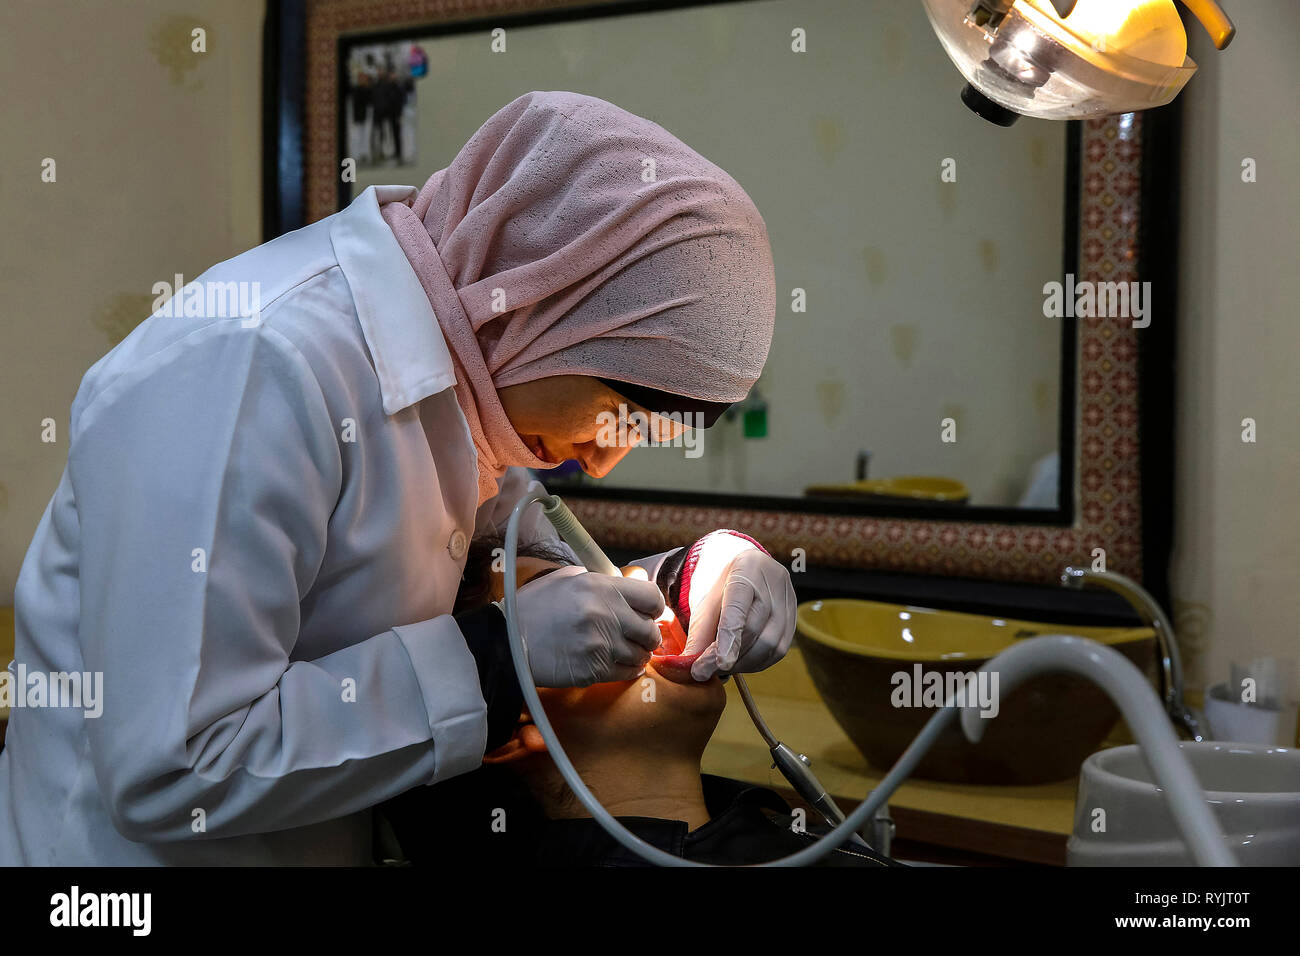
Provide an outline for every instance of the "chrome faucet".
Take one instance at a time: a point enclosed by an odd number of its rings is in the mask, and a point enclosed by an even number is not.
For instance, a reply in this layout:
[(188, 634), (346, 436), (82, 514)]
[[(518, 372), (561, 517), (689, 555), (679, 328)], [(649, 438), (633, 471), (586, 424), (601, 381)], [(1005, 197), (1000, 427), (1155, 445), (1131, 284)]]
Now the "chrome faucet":
[(1061, 585), (1078, 590), (1088, 586), (1110, 590), (1124, 598), (1142, 619), (1144, 623), (1155, 631), (1160, 658), (1162, 700), (1166, 711), (1173, 722), (1194, 741), (1203, 740), (1198, 716), (1185, 704), (1183, 671), (1175, 633), (1166, 614), (1151, 594), (1130, 578), (1114, 572), (1090, 570), (1068, 567), (1061, 574)]

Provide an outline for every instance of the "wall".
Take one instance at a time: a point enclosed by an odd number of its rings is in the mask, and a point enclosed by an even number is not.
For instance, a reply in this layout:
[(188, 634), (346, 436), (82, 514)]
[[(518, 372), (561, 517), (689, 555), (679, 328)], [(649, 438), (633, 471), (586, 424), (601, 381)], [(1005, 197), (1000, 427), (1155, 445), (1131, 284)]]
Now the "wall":
[[(1185, 93), (1186, 136), (1178, 370), (1177, 551), (1174, 563), (1175, 624), (1197, 658), (1194, 676), (1213, 682), (1228, 679), (1230, 662), (1261, 656), (1300, 657), (1300, 377), (1295, 369), (1300, 358), (1300, 191), (1296, 179), (1300, 148), (1300, 57), (1300, 6), (1292, 0), (1245, 0), (1225, 6), (1240, 30), (1229, 49), (1219, 54), (1198, 34), (1191, 54), (1202, 66)], [(1242, 159), (1251, 157), (1258, 163), (1258, 182), (1242, 182)], [(1241, 440), (1244, 418), (1255, 418), (1259, 435), (1252, 445)]]
[[(0, 8), (0, 126), (0, 294), (4, 326), (0, 362), (4, 414), (0, 416), (0, 604), (12, 603), (13, 587), (28, 543), (65, 464), (68, 409), (84, 371), (151, 311), (153, 284), (180, 274), (191, 280), (211, 265), (260, 242), (260, 104), (262, 0), (136, 0), (108, 4), (69, 0), (7, 0)], [(57, 443), (42, 443), (40, 422), (48, 416), (58, 423)], [(191, 53), (191, 29), (206, 29), (207, 53)], [(56, 182), (41, 182), (42, 161), (54, 158)]]

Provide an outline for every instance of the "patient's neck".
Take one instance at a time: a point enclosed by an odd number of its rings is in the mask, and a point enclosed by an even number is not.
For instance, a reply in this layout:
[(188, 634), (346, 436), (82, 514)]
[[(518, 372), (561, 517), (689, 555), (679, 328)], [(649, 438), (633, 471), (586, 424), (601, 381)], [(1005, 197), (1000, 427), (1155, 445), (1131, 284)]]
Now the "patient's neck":
[[(579, 774), (603, 806), (615, 817), (639, 816), (684, 821), (692, 831), (710, 820), (703, 797), (699, 754), (651, 754), (621, 751), (596, 755), (568, 754)], [(542, 755), (528, 775), (532, 789), (547, 815), (554, 819), (590, 817), (587, 810), (568, 789), (554, 763)]]

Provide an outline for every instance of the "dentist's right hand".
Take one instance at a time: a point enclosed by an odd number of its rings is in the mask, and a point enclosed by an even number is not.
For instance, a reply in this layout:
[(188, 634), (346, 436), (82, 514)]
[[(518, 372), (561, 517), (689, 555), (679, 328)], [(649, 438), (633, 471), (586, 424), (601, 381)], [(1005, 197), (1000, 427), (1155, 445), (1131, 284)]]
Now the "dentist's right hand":
[(580, 567), (564, 567), (527, 583), (517, 591), (517, 611), (528, 650), (530, 670), (538, 687), (583, 687), (599, 682), (632, 680), (639, 676), (661, 639), (655, 619), (665, 609), (664, 597), (654, 582), (591, 573)]

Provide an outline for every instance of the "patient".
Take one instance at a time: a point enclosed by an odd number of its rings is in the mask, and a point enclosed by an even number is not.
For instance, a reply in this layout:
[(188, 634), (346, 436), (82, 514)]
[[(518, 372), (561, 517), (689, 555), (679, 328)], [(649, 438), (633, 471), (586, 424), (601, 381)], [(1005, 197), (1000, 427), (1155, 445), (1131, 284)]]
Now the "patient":
[[(726, 690), (717, 678), (700, 684), (689, 676), (689, 661), (676, 657), (685, 640), (676, 625), (660, 627), (666, 638), (638, 680), (578, 688), (538, 689), (541, 702), (572, 763), (599, 801), (631, 831), (662, 850), (700, 862), (731, 864), (762, 862), (808, 847), (814, 835), (792, 831), (790, 808), (771, 790), (701, 773), (701, 758), (726, 704)], [(607, 835), (572, 793), (548, 755), (540, 733), (524, 713), (511, 741), (485, 757), (483, 769), (428, 787), (418, 787), (381, 806), (394, 830), (404, 857), (419, 865), (638, 866), (646, 864)], [(456, 613), (502, 598), (502, 575), (491, 568), (495, 540), (477, 540), (471, 545)], [(534, 546), (520, 551), (518, 585), (569, 563), (565, 554)], [(891, 861), (856, 846), (833, 851), (821, 866), (891, 866)]]

